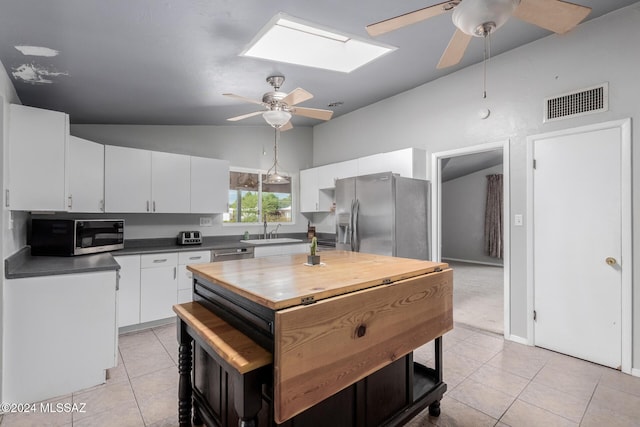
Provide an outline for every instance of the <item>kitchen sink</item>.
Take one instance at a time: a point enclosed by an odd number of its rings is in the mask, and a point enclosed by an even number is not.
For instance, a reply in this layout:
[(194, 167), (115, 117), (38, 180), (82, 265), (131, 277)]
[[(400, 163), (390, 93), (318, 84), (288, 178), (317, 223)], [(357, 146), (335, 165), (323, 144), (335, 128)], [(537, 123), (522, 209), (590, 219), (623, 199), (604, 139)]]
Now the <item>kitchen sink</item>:
[(301, 243), (304, 241), (300, 239), (290, 238), (271, 238), (269, 239), (255, 239), (241, 240), (242, 243), (254, 244), (258, 245), (267, 244), (271, 244), (294, 243)]

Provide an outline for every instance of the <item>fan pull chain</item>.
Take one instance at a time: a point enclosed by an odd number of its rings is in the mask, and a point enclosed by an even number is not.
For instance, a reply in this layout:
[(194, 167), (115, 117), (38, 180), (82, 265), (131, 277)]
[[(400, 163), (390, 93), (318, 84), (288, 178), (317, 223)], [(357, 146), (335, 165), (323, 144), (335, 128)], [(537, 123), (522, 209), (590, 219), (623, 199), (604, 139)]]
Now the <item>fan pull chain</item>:
[(487, 99), (487, 63), (490, 57), (490, 39), (491, 31), (486, 31), (484, 38), (484, 49), (483, 72), (483, 99)]

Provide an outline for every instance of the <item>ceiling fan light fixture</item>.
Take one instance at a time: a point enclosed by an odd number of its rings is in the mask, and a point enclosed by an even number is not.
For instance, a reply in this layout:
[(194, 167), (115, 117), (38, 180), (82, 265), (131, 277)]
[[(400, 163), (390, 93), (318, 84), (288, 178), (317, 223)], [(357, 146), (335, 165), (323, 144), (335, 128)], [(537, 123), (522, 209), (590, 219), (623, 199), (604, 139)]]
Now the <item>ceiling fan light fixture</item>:
[(286, 124), (291, 118), (291, 113), (283, 110), (271, 110), (263, 112), (263, 117), (268, 124), (275, 128), (278, 128)]
[(464, 0), (454, 10), (452, 14), (452, 20), (455, 26), (468, 35), (479, 37), (484, 37), (493, 31), (499, 28), (509, 19), (516, 7), (520, 4), (520, 0)]
[(264, 182), (268, 184), (288, 184), (290, 181), (288, 177), (284, 175), (282, 175), (276, 170), (272, 172), (271, 170), (267, 172), (267, 176)]

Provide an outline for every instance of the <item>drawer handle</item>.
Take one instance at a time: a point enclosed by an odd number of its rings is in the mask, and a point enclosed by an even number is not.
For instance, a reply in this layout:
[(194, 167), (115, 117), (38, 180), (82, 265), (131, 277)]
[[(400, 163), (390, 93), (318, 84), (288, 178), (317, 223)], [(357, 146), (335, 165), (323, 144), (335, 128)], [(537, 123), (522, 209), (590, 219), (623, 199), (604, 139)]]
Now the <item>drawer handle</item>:
[(157, 259), (152, 261), (155, 263), (162, 263), (167, 261), (167, 259)]
[(193, 256), (188, 259), (192, 260), (197, 260), (202, 258), (202, 256)]

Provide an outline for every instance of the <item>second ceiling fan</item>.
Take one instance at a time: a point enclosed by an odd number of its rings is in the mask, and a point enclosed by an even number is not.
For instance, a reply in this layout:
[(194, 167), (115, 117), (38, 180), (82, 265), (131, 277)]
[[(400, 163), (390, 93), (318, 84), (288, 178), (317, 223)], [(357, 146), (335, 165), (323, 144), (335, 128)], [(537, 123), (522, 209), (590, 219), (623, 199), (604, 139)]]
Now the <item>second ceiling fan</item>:
[(559, 0), (451, 0), (368, 25), (366, 29), (370, 36), (377, 36), (452, 11), (452, 21), (457, 28), (438, 64), (437, 68), (445, 68), (458, 64), (462, 58), (472, 37), (486, 37), (506, 22), (511, 15), (524, 21), (556, 33), (561, 34), (568, 32), (580, 23), (590, 13), (591, 8)]

